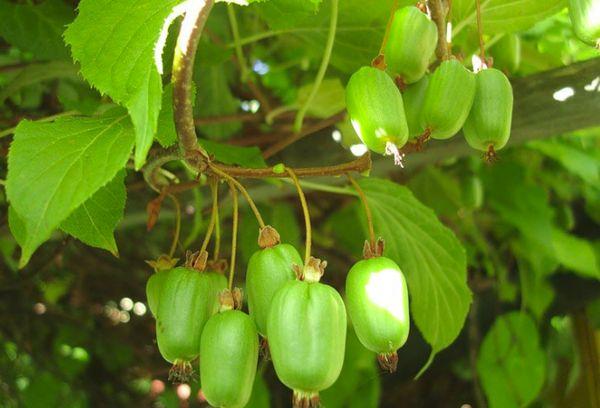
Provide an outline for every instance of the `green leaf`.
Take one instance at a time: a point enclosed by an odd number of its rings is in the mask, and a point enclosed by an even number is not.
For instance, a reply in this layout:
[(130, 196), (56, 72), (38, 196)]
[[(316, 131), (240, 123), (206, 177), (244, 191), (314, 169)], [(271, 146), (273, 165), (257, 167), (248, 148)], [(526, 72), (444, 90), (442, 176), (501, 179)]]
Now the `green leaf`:
[(162, 66), (160, 55), (163, 50), (157, 47), (162, 29), (167, 30), (169, 24), (172, 20), (168, 18), (174, 9), (183, 0), (82, 0), (79, 4), (79, 15), (65, 32), (65, 40), (71, 47), (73, 58), (81, 64), (81, 72), (85, 79), (102, 93), (110, 96), (113, 100), (127, 108), (135, 128), (136, 138), (135, 165), (136, 169), (142, 168), (157, 129), (157, 122), (162, 100), (162, 84), (161, 80)]
[(553, 228), (551, 237), (553, 252), (555, 257), (565, 268), (582, 276), (591, 278), (600, 279), (600, 266), (593, 246), (590, 242), (567, 233), (557, 228)]
[(598, 159), (584, 150), (576, 148), (559, 140), (541, 140), (528, 143), (530, 146), (561, 163), (566, 169), (580, 177), (588, 183), (593, 185), (598, 183), (600, 179), (600, 163)]
[(453, 232), (442, 224), (431, 210), (418, 201), (407, 188), (382, 179), (364, 179), (359, 182), (364, 190), (373, 214), (373, 219), (376, 232), (386, 240), (385, 254), (398, 263), (407, 278), (411, 302), (411, 314), (425, 339), (431, 346), (434, 354), (451, 344), (461, 331), (471, 302), (471, 292), (467, 284), (466, 257), (465, 251)]
[(53, 62), (31, 64), (20, 70), (18, 74), (13, 77), (0, 91), (0, 105), (9, 97), (13, 96), (22, 89), (34, 84), (58, 78), (77, 78), (77, 68), (72, 63), (64, 61), (51, 61)]
[(231, 165), (237, 165), (250, 168), (263, 168), (267, 166), (258, 147), (243, 147), (224, 144), (202, 139), (199, 139), (199, 143), (209, 154), (213, 155), (216, 160), (223, 163)]
[(22, 246), (21, 267), (26, 264), (37, 247), (49, 238), (50, 234), (78, 207), (115, 176), (117, 172), (125, 166), (134, 142), (134, 134), (130, 123), (119, 108), (98, 118), (61, 118), (51, 123), (38, 123), (24, 120), (17, 127), (8, 157), (8, 174), (6, 186), (9, 203), (23, 223), (22, 239), (17, 238)]
[(321, 0), (313, 0), (309, 1), (303, 0), (269, 0), (259, 6), (260, 13), (272, 29), (285, 29), (297, 26), (308, 18), (312, 17), (314, 18)]
[(433, 166), (429, 166), (412, 177), (408, 186), (418, 199), (426, 205), (430, 207), (440, 216), (449, 216), (456, 215), (457, 211), (463, 206), (460, 186), (457, 180), (444, 171)]
[(299, 249), (302, 244), (301, 241), (301, 231), (295, 209), (293, 206), (285, 202), (277, 202), (269, 207), (270, 211), (268, 215), (268, 221), (278, 232), (281, 238), (281, 242), (290, 244)]
[(545, 380), (545, 354), (539, 343), (538, 331), (532, 318), (526, 314), (518, 312), (511, 312), (497, 318), (492, 327), (485, 336), (478, 355), (477, 368), (490, 408), (502, 408), (523, 407), (528, 405), (534, 400), (541, 390)]
[[(233, 96), (227, 79), (225, 66), (211, 66), (203, 66), (198, 69), (194, 78), (197, 82), (198, 86), (198, 90), (196, 98), (196, 108), (195, 110), (200, 118), (225, 115), (231, 115), (240, 112), (240, 102)], [(212, 139), (221, 140), (226, 139), (238, 132), (242, 127), (240, 122), (232, 122), (199, 126), (200, 133), (206, 137)]]
[(10, 44), (26, 52), (31, 52), (37, 59), (69, 59), (69, 54), (62, 38), (64, 28), (74, 17), (73, 10), (63, 0), (47, 0), (40, 4), (15, 4), (4, 0), (0, 0), (0, 35)]
[[(338, 78), (333, 79), (325, 79), (321, 84), (307, 111), (308, 115), (319, 118), (327, 118), (340, 112), (346, 108), (345, 99), (345, 90), (341, 82)], [(297, 104), (302, 107), (309, 96), (314, 84), (310, 83), (298, 89)]]
[[(548, 0), (544, 1), (534, 0), (481, 0), (481, 13), (483, 30), (485, 34), (491, 34), (512, 32), (524, 30), (530, 27), (544, 19), (562, 10), (567, 4), (567, 0)], [(476, 5), (475, 0), (455, 0), (452, 4), (454, 31), (455, 35), (468, 25), (476, 26)]]
[(109, 183), (102, 187), (73, 212), (66, 220), (61, 223), (61, 229), (67, 233), (77, 238), (88, 245), (104, 249), (112, 253), (113, 255), (118, 256), (118, 250), (113, 234), (115, 228), (123, 216), (126, 198), (126, 191), (124, 183), (125, 171), (121, 170)]

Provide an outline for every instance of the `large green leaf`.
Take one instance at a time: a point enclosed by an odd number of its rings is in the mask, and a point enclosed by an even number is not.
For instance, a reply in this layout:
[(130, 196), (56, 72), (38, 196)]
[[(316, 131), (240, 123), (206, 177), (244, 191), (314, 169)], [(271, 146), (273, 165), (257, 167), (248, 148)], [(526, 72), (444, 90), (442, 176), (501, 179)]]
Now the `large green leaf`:
[(79, 3), (79, 15), (65, 32), (65, 40), (71, 47), (73, 58), (81, 63), (81, 73), (93, 86), (127, 108), (134, 124), (136, 135), (135, 167), (139, 169), (144, 163), (157, 129), (157, 121), (161, 105), (162, 91), (160, 54), (162, 50), (157, 45), (161, 31), (171, 21), (168, 17), (182, 0), (84, 0)]
[(567, 269), (584, 277), (600, 279), (600, 267), (595, 250), (591, 242), (585, 240), (573, 235), (567, 233), (554, 227), (551, 238), (554, 258), (563, 265)]
[(539, 335), (534, 322), (530, 316), (524, 313), (512, 312), (497, 318), (495, 322), (484, 338), (478, 357), (477, 368), (490, 408), (502, 408), (523, 407), (529, 405), (539, 393), (544, 383), (545, 375), (545, 355), (539, 343)]
[(528, 145), (561, 163), (566, 169), (575, 174), (591, 185), (597, 185), (600, 179), (600, 161), (589, 152), (584, 149), (579, 149), (560, 140), (540, 140), (532, 142)]
[(126, 191), (124, 183), (125, 171), (123, 170), (118, 173), (109, 183), (102, 187), (73, 212), (66, 220), (61, 223), (61, 229), (71, 235), (77, 238), (88, 245), (108, 250), (116, 256), (118, 255), (118, 249), (113, 234), (115, 228), (123, 216), (126, 198)]
[(134, 140), (133, 129), (126, 115), (120, 109), (96, 118), (62, 118), (50, 123), (38, 123), (24, 120), (17, 127), (8, 157), (7, 195), (12, 208), (21, 220), (23, 229), (21, 239), (17, 237), (22, 247), (20, 266), (24, 266), (38, 246), (49, 238), (50, 234), (77, 208), (114, 177), (117, 172), (126, 165)]
[(62, 39), (62, 35), (65, 27), (73, 18), (72, 8), (68, 6), (61, 0), (47, 0), (40, 4), (15, 4), (4, 0), (0, 0), (0, 34), (7, 42), (23, 51), (30, 52), (38, 59), (65, 59), (69, 57), (68, 51)]
[(364, 179), (359, 182), (364, 190), (373, 214), (375, 229), (386, 241), (386, 249), (385, 254), (397, 262), (406, 276), (410, 293), (411, 314), (423, 336), (433, 349), (432, 356), (449, 345), (456, 339), (464, 324), (471, 300), (471, 293), (467, 284), (466, 255), (464, 249), (452, 231), (442, 224), (431, 209), (419, 202), (407, 188), (383, 179)]
[[(484, 33), (489, 34), (511, 32), (524, 30), (532, 26), (538, 22), (558, 12), (566, 6), (567, 0), (481, 0), (481, 6), (482, 24)], [(462, 30), (466, 25), (476, 25), (476, 4), (475, 0), (454, 0), (452, 3), (452, 17), (455, 29), (455, 34)]]

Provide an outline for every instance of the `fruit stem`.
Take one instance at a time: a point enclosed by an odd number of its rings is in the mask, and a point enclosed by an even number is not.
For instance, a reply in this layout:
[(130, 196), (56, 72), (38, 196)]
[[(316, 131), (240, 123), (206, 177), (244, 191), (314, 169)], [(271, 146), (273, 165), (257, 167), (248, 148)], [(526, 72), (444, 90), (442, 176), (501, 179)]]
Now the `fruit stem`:
[(233, 285), (233, 281), (235, 270), (237, 243), (238, 221), (239, 215), (237, 190), (234, 184), (230, 182), (229, 184), (233, 202), (232, 229), (231, 255), (230, 264), (230, 269), (229, 273), (228, 286), (229, 290), (232, 290)]
[(481, 14), (481, 9), (480, 0), (476, 0), (476, 15), (478, 35), (479, 40), (480, 56), (483, 65), (487, 65), (486, 61), (485, 52), (485, 47), (483, 37), (483, 30)]
[(394, 0), (390, 12), (383, 39), (380, 47), (378, 56), (372, 61), (372, 66), (379, 69), (384, 70), (386, 69), (385, 59), (384, 55), (385, 53), (385, 49), (389, 36), (392, 24), (394, 19), (395, 13), (398, 7), (398, 0)]
[(301, 186), (295, 173), (291, 168), (285, 168), (288, 174), (294, 183), (298, 192), (299, 197), (303, 211), (305, 222), (306, 233), (305, 248), (305, 257), (304, 261), (305, 265), (308, 264), (309, 260), (311, 256), (311, 224), (309, 211), (305, 196)]
[(212, 180), (210, 184), (211, 191), (212, 197), (212, 207), (211, 216), (204, 239), (201, 247), (200, 252), (201, 253), (205, 252), (211, 238), (215, 223), (216, 219), (216, 215), (218, 204), (218, 189), (216, 180)]
[(354, 188), (357, 192), (363, 205), (366, 215), (369, 233), (369, 241), (371, 248), (375, 248), (376, 242), (375, 234), (374, 229), (372, 218), (372, 214), (365, 194), (361, 187), (351, 175), (347, 174), (348, 179)]
[[(215, 210), (215, 231), (214, 229), (215, 237), (215, 242), (214, 247), (213, 260), (216, 261), (219, 259), (221, 242), (221, 229), (220, 216), (219, 207), (218, 204)], [(218, 199), (218, 193), (217, 195), (217, 201)]]
[(428, 4), (431, 15), (431, 19), (435, 22), (438, 30), (438, 42), (436, 50), (436, 57), (441, 61), (448, 59), (449, 55), (446, 34), (446, 26), (447, 24), (446, 19), (448, 10), (446, 8), (442, 0), (429, 0)]
[(181, 226), (181, 207), (178, 199), (172, 194), (168, 194), (168, 196), (172, 201), (175, 207), (175, 227), (173, 239), (170, 249), (169, 254), (169, 258), (172, 258), (176, 250), (179, 241)]
[(224, 178), (228, 181), (234, 184), (236, 188), (240, 191), (245, 198), (254, 214), (259, 224), (259, 228), (264, 228), (265, 224), (263, 219), (254, 202), (248, 192), (242, 184), (233, 177), (226, 172), (222, 170), (217, 166), (213, 164), (209, 164), (210, 169), (215, 173), (220, 176)]

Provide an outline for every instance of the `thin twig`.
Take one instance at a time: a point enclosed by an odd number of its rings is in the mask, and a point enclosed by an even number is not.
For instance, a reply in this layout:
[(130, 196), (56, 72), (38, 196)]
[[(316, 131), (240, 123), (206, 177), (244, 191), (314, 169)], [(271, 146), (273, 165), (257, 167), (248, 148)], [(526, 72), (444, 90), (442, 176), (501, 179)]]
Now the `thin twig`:
[(219, 208), (218, 201), (218, 190), (217, 193), (217, 205), (215, 208), (215, 240), (213, 258), (216, 262), (219, 258), (221, 242), (221, 228)]
[(271, 157), (292, 144), (305, 137), (327, 128), (344, 119), (347, 112), (343, 111), (325, 119), (314, 125), (300, 132), (293, 134), (270, 147), (263, 152), (263, 158), (267, 159)]
[(194, 167), (202, 168), (202, 164), (208, 161), (208, 154), (198, 143), (195, 129), (191, 96), (191, 90), (195, 56), (201, 34), (215, 0), (198, 0), (187, 3), (185, 16), (182, 22), (173, 61), (172, 81), (174, 86), (173, 93), (173, 101), (174, 119), (181, 149), (186, 160)]
[(235, 46), (235, 50), (239, 68), (240, 70), (240, 77), (242, 84), (248, 81), (250, 77), (250, 73), (245, 56), (244, 56), (242, 47), (240, 42), (240, 38), (239, 29), (236, 16), (235, 11), (232, 4), (228, 3), (227, 8), (228, 17), (233, 38)]
[(476, 15), (478, 35), (480, 52), (480, 57), (483, 64), (486, 64), (485, 51), (485, 47), (483, 37), (483, 27), (482, 22), (481, 9), (480, 0), (476, 0)]
[(371, 248), (376, 248), (376, 241), (371, 211), (365, 194), (360, 186), (350, 174), (346, 174), (349, 180), (357, 192), (363, 205), (366, 215), (369, 233), (369, 239)]
[(332, 52), (336, 34), (338, 15), (338, 0), (331, 0), (331, 10), (328, 37), (326, 43), (325, 48), (320, 66), (312, 88), (308, 97), (297, 113), (294, 123), (294, 131), (297, 133), (301, 131), (305, 115), (318, 91), (325, 76), (328, 67)]
[(305, 244), (305, 254), (304, 265), (308, 265), (310, 259), (311, 253), (311, 245), (312, 239), (310, 215), (306, 199), (304, 193), (297, 177), (294, 171), (290, 168), (286, 168), (286, 171), (294, 183), (296, 187), (303, 211), (304, 216), (306, 233)]
[(232, 237), (231, 248), (230, 269), (229, 273), (228, 286), (229, 290), (231, 290), (233, 286), (233, 281), (234, 277), (237, 247), (238, 218), (238, 200), (237, 191), (235, 185), (230, 180), (229, 184), (232, 198), (233, 211), (232, 218)]
[(235, 113), (237, 114), (215, 116), (193, 119), (196, 126), (227, 123), (234, 122), (260, 122), (263, 120), (263, 116), (257, 113)]
[(175, 227), (173, 239), (170, 249), (169, 254), (169, 258), (173, 257), (177, 247), (179, 241), (181, 226), (181, 209), (179, 201), (175, 195), (171, 194), (166, 195), (171, 199), (175, 207)]
[[(251, 197), (248, 192), (242, 184), (229, 174), (229, 172), (224, 171), (216, 165), (211, 163), (209, 167), (216, 175), (226, 179), (229, 182), (233, 183), (240, 191), (247, 201), (253, 212), (259, 224), (260, 228), (264, 228), (265, 224), (263, 219), (259, 211)], [(249, 170), (248, 168), (243, 170)]]
[(212, 207), (211, 216), (203, 242), (200, 251), (202, 254), (207, 248), (212, 234), (216, 219), (216, 214), (218, 203), (217, 199), (218, 193), (218, 184), (216, 180), (211, 182), (212, 203)]

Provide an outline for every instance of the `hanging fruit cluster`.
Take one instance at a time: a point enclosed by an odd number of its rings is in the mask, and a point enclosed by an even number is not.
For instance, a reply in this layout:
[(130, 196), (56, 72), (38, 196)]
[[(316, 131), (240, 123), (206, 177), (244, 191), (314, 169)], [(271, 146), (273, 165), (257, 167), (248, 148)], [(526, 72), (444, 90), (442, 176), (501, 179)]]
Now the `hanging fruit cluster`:
[(396, 11), (388, 34), (383, 56), (374, 60), (372, 67), (362, 67), (351, 76), (346, 88), (346, 103), (351, 122), (358, 136), (369, 149), (376, 153), (393, 155), (396, 163), (401, 164), (403, 147), (408, 143), (419, 150), (428, 139), (446, 140), (455, 135), (462, 129), (468, 144), (473, 148), (484, 152), (487, 160), (495, 159), (496, 151), (505, 146), (510, 135), (513, 98), (511, 84), (501, 71), (487, 67), (476, 74), (465, 68), (461, 62), (451, 56), (441, 62), (430, 75), (426, 73), (433, 62), (438, 38), (437, 26), (420, 7), (407, 6)]
[[(213, 183), (213, 215), (200, 252), (188, 255), (185, 267), (174, 267), (173, 262), (164, 259), (151, 263), (158, 270), (148, 280), (146, 290), (149, 307), (156, 321), (157, 344), (161, 355), (172, 364), (170, 379), (179, 382), (187, 381), (193, 373), (192, 362), (198, 358), (201, 388), (208, 402), (214, 407), (243, 407), (250, 400), (260, 349), (272, 359), (274, 368), (281, 382), (293, 390), (293, 406), (298, 407), (315, 407), (319, 405), (319, 392), (330, 387), (339, 377), (344, 361), (348, 315), (360, 340), (365, 347), (377, 353), (381, 367), (390, 372), (396, 371), (397, 351), (407, 340), (409, 329), (408, 293), (405, 279), (399, 267), (390, 259), (383, 257), (383, 240), (375, 241), (370, 211), (365, 196), (357, 182), (348, 174), (365, 207), (371, 239), (365, 244), (364, 259), (351, 267), (346, 284), (346, 303), (333, 287), (320, 282), (328, 263), (311, 256), (311, 224), (306, 199), (294, 171), (284, 169), (295, 183), (304, 213), (306, 228), (306, 239), (304, 260), (292, 245), (281, 243), (280, 236), (274, 228), (264, 223), (252, 200), (240, 183), (229, 180), (234, 204), (233, 219), (232, 252), (229, 279), (225, 279), (226, 262), (218, 262), (218, 253), (209, 261), (206, 249), (212, 235), (217, 205), (217, 184)], [(241, 311), (243, 305), (241, 290), (232, 288), (237, 234), (237, 189), (243, 192), (255, 214), (260, 226), (258, 242), (260, 248), (250, 258), (245, 276), (249, 315)]]

